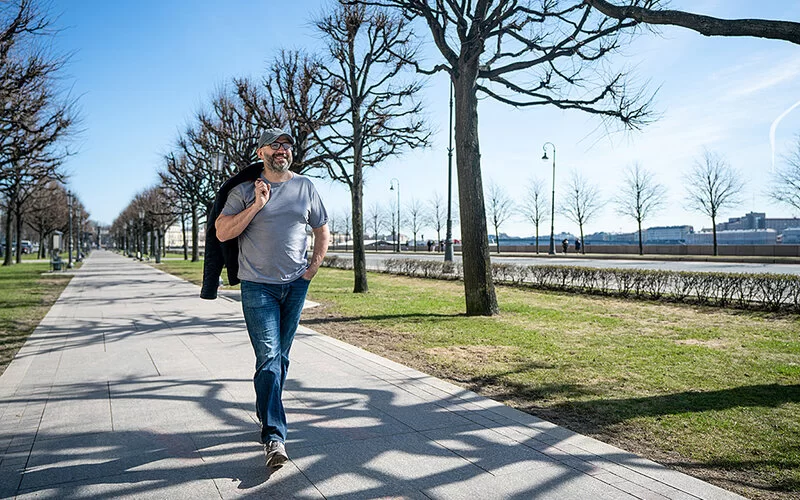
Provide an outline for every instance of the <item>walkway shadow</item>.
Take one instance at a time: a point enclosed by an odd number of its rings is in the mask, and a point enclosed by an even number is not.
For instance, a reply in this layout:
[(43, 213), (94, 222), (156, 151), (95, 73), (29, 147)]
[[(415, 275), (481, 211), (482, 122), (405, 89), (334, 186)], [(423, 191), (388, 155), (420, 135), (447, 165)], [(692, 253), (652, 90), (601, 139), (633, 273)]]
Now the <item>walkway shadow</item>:
[[(290, 421), (288, 449), (293, 460), (282, 469), (272, 473), (266, 469), (251, 404), (234, 401), (226, 389), (227, 384), (251, 383), (241, 379), (206, 380), (151, 377), (146, 379), (109, 381), (110, 401), (115, 420), (128, 422), (120, 429), (98, 432), (39, 431), (25, 468), (18, 471), (16, 488), (10, 494), (25, 493), (68, 499), (91, 491), (94, 498), (113, 498), (122, 495), (200, 497), (213, 485), (224, 496), (236, 493), (263, 497), (286, 498), (321, 495), (327, 498), (372, 498), (390, 496), (425, 498), (426, 492), (462, 498), (463, 485), (469, 485), (469, 498), (499, 498), (526, 499), (540, 496), (579, 495), (571, 486), (590, 479), (583, 472), (601, 463), (610, 466), (639, 459), (625, 452), (600, 455), (586, 453), (585, 460), (557, 448), (563, 438), (532, 427), (512, 440), (509, 435), (525, 427), (488, 409), (464, 409), (469, 393), (419, 400), (397, 388), (329, 388), (288, 381), (286, 402)], [(98, 384), (55, 385), (47, 404), (70, 400), (85, 402), (107, 398)], [(125, 420), (123, 408), (173, 407), (175, 418), (149, 419), (145, 411), (140, 420)], [(598, 483), (611, 498), (616, 488)], [(179, 413), (187, 405), (197, 407), (196, 413)], [(452, 422), (445, 426), (428, 425), (433, 420)], [(515, 478), (504, 487), (506, 473)]]

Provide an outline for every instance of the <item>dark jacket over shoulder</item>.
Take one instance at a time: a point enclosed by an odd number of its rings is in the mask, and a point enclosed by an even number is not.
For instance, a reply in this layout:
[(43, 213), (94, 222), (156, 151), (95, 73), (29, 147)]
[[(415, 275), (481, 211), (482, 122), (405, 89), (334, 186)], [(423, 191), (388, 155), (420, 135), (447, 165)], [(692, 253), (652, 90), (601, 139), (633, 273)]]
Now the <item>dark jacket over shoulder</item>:
[(216, 299), (219, 281), (223, 266), (227, 268), (228, 281), (231, 286), (239, 283), (238, 274), (238, 238), (233, 238), (222, 243), (218, 240), (216, 234), (215, 221), (222, 211), (226, 203), (228, 195), (234, 187), (244, 182), (254, 182), (259, 176), (263, 170), (263, 163), (259, 161), (248, 166), (223, 183), (218, 192), (212, 208), (207, 217), (203, 278), (200, 296), (204, 299)]

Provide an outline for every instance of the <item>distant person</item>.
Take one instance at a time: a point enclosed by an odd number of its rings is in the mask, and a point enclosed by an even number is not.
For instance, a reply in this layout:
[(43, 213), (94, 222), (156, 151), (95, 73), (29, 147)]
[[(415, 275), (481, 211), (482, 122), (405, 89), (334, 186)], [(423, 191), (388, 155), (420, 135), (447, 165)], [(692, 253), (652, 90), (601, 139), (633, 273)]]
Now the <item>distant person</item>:
[(434, 244), (433, 240), (428, 240), (427, 242), (427, 246), (428, 252), (431, 252), (433, 249)]
[(576, 238), (575, 241), (575, 247), (576, 253), (579, 253), (581, 250), (582, 245), (580, 240)]
[[(261, 438), (265, 448), (267, 467), (280, 468), (288, 459), (285, 447), (287, 424), (282, 398), (282, 394), (289, 366), (289, 354), (310, 282), (317, 272), (325, 255), (330, 237), (327, 224), (328, 215), (319, 195), (310, 179), (290, 171), (294, 138), (288, 132), (273, 128), (263, 132), (258, 140), (256, 152), (264, 167), (254, 182), (244, 181), (230, 189), (220, 215), (215, 220), (216, 236), (221, 242), (238, 238), (238, 277), (241, 281), (241, 295), (243, 312), (256, 360), (254, 379), (257, 416), (261, 425)], [(311, 226), (314, 237), (312, 258), (307, 259), (306, 226)]]
[(569, 242), (567, 238), (565, 238), (562, 242), (563, 253), (566, 254), (568, 250), (569, 244)]

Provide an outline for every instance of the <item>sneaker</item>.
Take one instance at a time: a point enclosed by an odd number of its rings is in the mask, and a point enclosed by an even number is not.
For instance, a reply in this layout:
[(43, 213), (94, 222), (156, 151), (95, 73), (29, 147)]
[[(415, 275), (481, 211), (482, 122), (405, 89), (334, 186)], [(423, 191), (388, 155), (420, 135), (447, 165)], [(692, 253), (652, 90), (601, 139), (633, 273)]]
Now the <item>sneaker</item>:
[(276, 440), (274, 440), (264, 445), (266, 457), (266, 463), (267, 467), (276, 468), (280, 468), (288, 460), (288, 456), (286, 453), (284, 443)]

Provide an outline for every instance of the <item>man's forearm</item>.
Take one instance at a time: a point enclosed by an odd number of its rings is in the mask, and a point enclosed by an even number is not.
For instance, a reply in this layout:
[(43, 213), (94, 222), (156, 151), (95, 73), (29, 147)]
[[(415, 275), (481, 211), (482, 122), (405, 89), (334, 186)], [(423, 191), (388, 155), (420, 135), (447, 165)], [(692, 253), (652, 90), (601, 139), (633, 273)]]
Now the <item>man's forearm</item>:
[(217, 234), (217, 239), (222, 242), (238, 237), (246, 228), (259, 211), (256, 204), (252, 204), (237, 214), (228, 216), (224, 215), (220, 215), (215, 222), (215, 227)]
[(314, 234), (314, 244), (311, 259), (310, 257), (308, 268), (314, 275), (320, 267), (329, 246), (330, 234), (326, 224), (320, 228), (312, 230)]

